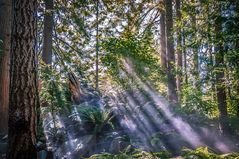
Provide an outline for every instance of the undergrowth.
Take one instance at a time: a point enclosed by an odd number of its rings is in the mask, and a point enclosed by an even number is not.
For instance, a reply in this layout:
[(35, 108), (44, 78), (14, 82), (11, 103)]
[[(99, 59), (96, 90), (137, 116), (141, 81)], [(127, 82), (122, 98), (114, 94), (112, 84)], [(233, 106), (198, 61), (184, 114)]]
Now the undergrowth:
[(239, 159), (239, 153), (233, 153), (221, 154), (217, 154), (207, 147), (200, 147), (194, 150), (186, 148), (185, 147), (182, 151), (182, 155), (180, 156), (175, 156), (173, 157), (170, 152), (166, 151), (156, 152), (148, 152), (140, 150), (136, 150), (132, 152), (130, 152), (129, 153), (128, 148), (124, 151), (117, 154), (111, 154), (107, 153), (95, 154), (88, 158), (86, 159)]

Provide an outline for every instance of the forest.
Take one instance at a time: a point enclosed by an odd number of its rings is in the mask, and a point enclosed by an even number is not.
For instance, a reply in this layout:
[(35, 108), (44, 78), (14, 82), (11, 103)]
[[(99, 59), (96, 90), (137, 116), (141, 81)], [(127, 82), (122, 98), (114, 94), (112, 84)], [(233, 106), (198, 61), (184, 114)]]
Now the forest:
[(0, 159), (239, 159), (239, 0), (234, 0), (0, 0)]

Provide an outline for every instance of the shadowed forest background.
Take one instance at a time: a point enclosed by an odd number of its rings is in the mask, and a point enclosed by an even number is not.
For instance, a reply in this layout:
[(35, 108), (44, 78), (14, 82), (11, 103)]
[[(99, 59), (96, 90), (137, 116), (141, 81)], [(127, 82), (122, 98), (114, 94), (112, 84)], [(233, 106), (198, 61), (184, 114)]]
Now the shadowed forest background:
[(83, 158), (94, 159), (160, 159), (179, 158), (186, 159), (234, 159), (239, 158), (239, 6), (239, 0), (37, 0), (0, 0), (0, 159), (79, 159)]

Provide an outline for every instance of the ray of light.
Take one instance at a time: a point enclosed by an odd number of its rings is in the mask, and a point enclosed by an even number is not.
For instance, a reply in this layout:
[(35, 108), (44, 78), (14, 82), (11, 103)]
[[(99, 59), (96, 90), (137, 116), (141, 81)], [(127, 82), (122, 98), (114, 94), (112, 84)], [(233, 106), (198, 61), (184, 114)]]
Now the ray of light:
[[(180, 117), (175, 115), (170, 109), (170, 106), (166, 99), (160, 95), (159, 94), (159, 93), (151, 88), (149, 84), (142, 82), (142, 81), (137, 75), (134, 71), (132, 66), (130, 66), (130, 64), (125, 61), (124, 64), (126, 68), (127, 74), (130, 74), (137, 82), (142, 88), (149, 96), (152, 100), (160, 109), (164, 115), (173, 125), (182, 136), (183, 137), (195, 148), (199, 147), (200, 146), (206, 146), (206, 145), (199, 134), (195, 131), (193, 129), (189, 124)], [(217, 139), (218, 140), (214, 140), (214, 146), (219, 150), (222, 152), (229, 152), (230, 150), (230, 148), (225, 144)]]
[(131, 66), (126, 62), (124, 62), (125, 67), (126, 67), (129, 74), (137, 81), (144, 91), (148, 93), (148, 94), (154, 102), (162, 111), (167, 119), (170, 120), (170, 121), (177, 130), (192, 146), (196, 148), (197, 147), (205, 145), (201, 140), (198, 134), (195, 133), (189, 124), (185, 122), (179, 117), (175, 117), (173, 113), (169, 110), (169, 103), (161, 96), (155, 91), (154, 91), (150, 88), (143, 82), (141, 80), (136, 74)]

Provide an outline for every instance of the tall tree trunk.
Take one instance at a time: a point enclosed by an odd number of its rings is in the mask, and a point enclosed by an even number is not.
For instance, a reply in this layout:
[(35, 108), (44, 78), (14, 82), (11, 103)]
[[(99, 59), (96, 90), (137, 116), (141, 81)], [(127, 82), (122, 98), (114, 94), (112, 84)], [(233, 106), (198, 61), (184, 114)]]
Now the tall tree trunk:
[(174, 72), (175, 61), (174, 48), (174, 43), (172, 33), (173, 35), (173, 25), (172, 8), (172, 0), (165, 0), (166, 18), (166, 34), (167, 40), (166, 45), (167, 43), (167, 61), (168, 67), (167, 71), (168, 77), (168, 99), (173, 102), (176, 103), (178, 103), (178, 99), (176, 89), (176, 80)]
[(193, 82), (193, 86), (196, 90), (197, 89), (199, 88), (198, 83), (199, 85), (199, 56), (198, 52), (197, 35), (197, 21), (196, 17), (197, 15), (196, 11), (197, 7), (195, 5), (195, 0), (192, 0), (191, 2), (193, 6), (192, 7), (193, 10), (191, 14), (192, 24), (193, 33), (192, 36), (192, 41), (196, 42), (196, 46), (194, 43), (192, 47), (193, 61), (192, 73), (193, 77), (192, 76)]
[(1, 116), (0, 123), (0, 134), (7, 134), (8, 126), (8, 113), (9, 93), (9, 66), (10, 46), (11, 20), (11, 0), (0, 0), (0, 50), (0, 118)]
[(51, 64), (52, 62), (52, 44), (53, 38), (52, 40), (53, 32), (53, 27), (54, 23), (53, 18), (53, 0), (45, 0), (45, 11), (44, 22), (43, 37), (44, 41), (43, 42), (43, 48), (42, 57), (43, 61), (47, 64)]
[[(46, 68), (49, 70), (53, 69), (52, 68), (52, 59), (53, 41), (53, 36), (54, 20), (53, 13), (54, 5), (54, 1), (52, 0), (44, 0), (45, 4), (45, 10), (44, 19), (43, 24), (44, 22), (43, 35), (43, 44), (42, 59), (45, 64), (50, 65)], [(37, 107), (37, 125), (38, 129), (36, 130), (41, 130), (42, 125), (40, 117), (41, 115), (40, 104), (38, 104)], [(48, 105), (52, 106), (51, 107), (52, 116), (54, 125), (54, 129), (55, 127), (55, 120), (54, 107), (52, 104), (44, 102), (43, 104), (42, 102), (42, 106), (45, 107)], [(41, 133), (40, 131), (39, 134)]]
[(97, 22), (96, 29), (96, 75), (95, 79), (96, 77), (95, 81), (97, 91), (98, 90), (99, 84), (99, 67), (98, 69), (99, 65), (99, 0), (97, 0), (96, 5), (96, 18)]
[(164, 70), (168, 69), (167, 68), (167, 61), (166, 46), (166, 38), (165, 23), (165, 11), (163, 10), (161, 10), (160, 27), (160, 43), (161, 47), (160, 45), (161, 51), (160, 55), (161, 61), (161, 65)]
[[(177, 89), (179, 95), (181, 93), (182, 77), (182, 43), (181, 45), (182, 41), (181, 34), (181, 30), (178, 26), (177, 33), (177, 48), (176, 52), (177, 56), (177, 73), (178, 71), (177, 76)], [(176, 0), (176, 12), (177, 20), (180, 22), (182, 18), (181, 17), (181, 2), (180, 0)]]
[(216, 41), (216, 45), (215, 64), (218, 70), (216, 72), (216, 90), (217, 100), (219, 112), (219, 125), (221, 133), (225, 134), (225, 135), (229, 133), (230, 131), (229, 123), (228, 119), (227, 106), (226, 98), (227, 99), (225, 87), (225, 82), (224, 63), (224, 52), (222, 40), (222, 34), (221, 36), (222, 28), (221, 8), (220, 4), (218, 7), (218, 17), (216, 18), (215, 25), (215, 31), (216, 35), (215, 39)]
[(7, 159), (36, 159), (37, 155), (35, 145), (36, 132), (35, 129), (36, 106), (37, 102), (36, 93), (36, 76), (35, 72), (36, 68), (35, 60), (36, 54), (35, 50), (36, 30), (37, 6), (37, 0), (13, 0), (13, 21), (11, 54), (10, 67), (10, 87), (9, 122), (9, 133), (8, 150)]

